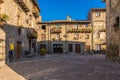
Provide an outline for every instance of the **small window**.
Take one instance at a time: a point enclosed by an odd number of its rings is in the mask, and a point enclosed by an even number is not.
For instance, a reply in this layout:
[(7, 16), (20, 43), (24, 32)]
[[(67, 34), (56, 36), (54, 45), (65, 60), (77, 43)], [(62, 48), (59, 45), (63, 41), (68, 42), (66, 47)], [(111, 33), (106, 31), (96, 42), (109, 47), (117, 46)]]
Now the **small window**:
[(100, 38), (100, 33), (97, 33), (97, 38)]
[(86, 35), (85, 39), (89, 39), (89, 35)]
[(115, 22), (113, 26), (115, 31), (119, 30), (119, 15), (115, 20)]
[(60, 34), (57, 34), (57, 39), (60, 40)]
[(75, 34), (74, 37), (74, 39), (78, 40), (79, 38), (79, 34)]
[(78, 28), (78, 25), (74, 25), (74, 28)]
[(44, 25), (42, 25), (42, 29), (45, 30), (46, 30), (46, 26)]
[(46, 35), (44, 34), (41, 35), (42, 39), (42, 40), (46, 40)]
[(96, 12), (96, 16), (99, 17), (100, 16), (100, 12)]
[(85, 27), (88, 27), (88, 24), (85, 24)]

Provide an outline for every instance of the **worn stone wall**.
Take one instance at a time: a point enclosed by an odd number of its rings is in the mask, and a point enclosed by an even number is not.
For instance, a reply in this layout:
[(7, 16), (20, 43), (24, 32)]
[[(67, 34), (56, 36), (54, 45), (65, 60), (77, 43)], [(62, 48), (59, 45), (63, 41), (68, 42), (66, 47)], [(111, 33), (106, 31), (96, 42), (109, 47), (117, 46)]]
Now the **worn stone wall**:
[[(26, 5), (29, 11), (28, 12), (23, 9), (19, 4), (15, 2), (17, 0), (4, 0), (2, 4), (0, 4), (0, 17), (1, 19), (3, 15), (7, 16), (9, 18), (5, 20), (7, 21), (3, 23), (5, 24), (3, 26), (2, 24), (3, 30), (5, 33), (5, 45), (6, 55), (10, 49), (9, 48), (10, 40), (12, 40), (14, 44), (15, 48), (15, 49), (14, 53), (16, 54), (17, 47), (17, 43), (19, 40), (22, 44), (21, 47), (22, 45), (22, 50), (21, 55), (23, 55), (23, 53), (25, 50), (29, 50), (29, 40), (27, 36), (28, 32), (28, 29), (31, 28), (32, 28), (37, 31), (38, 25), (37, 26), (36, 22), (41, 20), (40, 16), (38, 16), (37, 17), (33, 14), (34, 6), (38, 6), (35, 4), (30, 0), (21, 0), (25, 3), (24, 8)], [(18, 32), (19, 32), (18, 29), (22, 30), (21, 31), (19, 35)], [(39, 10), (37, 10), (38, 12), (35, 12), (39, 15)], [(34, 40), (34, 39), (31, 39), (33, 42)], [(32, 41), (31, 43), (31, 48), (32, 46)], [(37, 40), (36, 38), (35, 41), (38, 41)], [(37, 7), (36, 9), (38, 9)]]
[(93, 49), (96, 50), (106, 50), (106, 9), (102, 8), (94, 8), (92, 9), (91, 10), (91, 21), (93, 22), (91, 22), (93, 30)]
[[(118, 47), (120, 47), (120, 19), (118, 20), (119, 22), (117, 22), (116, 21), (117, 18), (120, 18), (120, 4), (120, 0), (106, 0), (106, 6), (107, 12), (106, 10), (107, 14), (107, 18), (106, 16), (107, 20), (106, 24), (107, 28), (107, 52), (106, 57), (108, 58), (112, 58), (114, 56), (120, 56), (120, 48)], [(118, 27), (117, 31), (116, 29), (115, 31), (115, 27)], [(119, 25), (114, 25), (117, 23), (119, 24)]]
[[(53, 42), (56, 41), (54, 42), (59, 41), (57, 42), (62, 41), (60, 42), (65, 41), (71, 42), (69, 41), (73, 42), (71, 41), (76, 42), (81, 42), (85, 43), (85, 46), (90, 46), (90, 50), (91, 48), (91, 44), (92, 46), (91, 41), (92, 31), (89, 33), (84, 32), (82, 33), (75, 33), (77, 32), (68, 33), (68, 31), (74, 29), (79, 29), (77, 30), (82, 29), (88, 29), (92, 30), (92, 27), (90, 23), (83, 23), (85, 24), (81, 23), (77, 24), (77, 23), (66, 22), (66, 24), (62, 23), (47, 24), (44, 24), (40, 25), (40, 29), (38, 30), (40, 30), (38, 34), (39, 34), (38, 39), (39, 37), (39, 42), (44, 41), (49, 41)], [(61, 31), (60, 33), (51, 33), (51, 30), (55, 28), (56, 28), (59, 27)], [(46, 26), (46, 30), (42, 29), (42, 25), (45, 25)], [(42, 39), (42, 35), (44, 34), (45, 36), (45, 40)], [(76, 34), (78, 35), (76, 39), (75, 40)], [(75, 27), (78, 26), (78, 28)]]

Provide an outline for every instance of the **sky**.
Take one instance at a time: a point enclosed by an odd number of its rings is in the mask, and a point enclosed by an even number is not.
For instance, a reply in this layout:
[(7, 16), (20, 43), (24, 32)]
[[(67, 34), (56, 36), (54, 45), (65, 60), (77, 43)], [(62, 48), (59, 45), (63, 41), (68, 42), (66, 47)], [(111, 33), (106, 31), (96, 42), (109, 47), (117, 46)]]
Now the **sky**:
[(42, 21), (46, 21), (61, 20), (66, 20), (67, 15), (68, 16), (71, 16), (72, 20), (86, 20), (88, 15), (89, 10), (92, 8), (105, 8), (105, 3), (102, 2), (102, 0), (38, 0), (38, 2), (41, 12), (40, 10), (40, 14), (42, 17)]

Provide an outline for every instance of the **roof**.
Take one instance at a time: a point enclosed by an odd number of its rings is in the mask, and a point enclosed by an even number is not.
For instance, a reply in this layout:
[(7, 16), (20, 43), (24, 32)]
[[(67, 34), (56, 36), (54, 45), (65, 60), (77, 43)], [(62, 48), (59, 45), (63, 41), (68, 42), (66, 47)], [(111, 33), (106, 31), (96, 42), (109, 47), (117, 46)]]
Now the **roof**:
[(40, 13), (40, 9), (38, 5), (37, 0), (30, 0), (32, 1), (34, 5), (36, 5)]
[(65, 20), (56, 20), (58, 21), (46, 22), (38, 22), (38, 24), (61, 24), (59, 23), (64, 24), (88, 24), (92, 22), (89, 20), (73, 20), (69, 21)]
[(91, 11), (106, 11), (106, 8), (92, 8)]
[(106, 2), (106, 0), (102, 0), (102, 2)]

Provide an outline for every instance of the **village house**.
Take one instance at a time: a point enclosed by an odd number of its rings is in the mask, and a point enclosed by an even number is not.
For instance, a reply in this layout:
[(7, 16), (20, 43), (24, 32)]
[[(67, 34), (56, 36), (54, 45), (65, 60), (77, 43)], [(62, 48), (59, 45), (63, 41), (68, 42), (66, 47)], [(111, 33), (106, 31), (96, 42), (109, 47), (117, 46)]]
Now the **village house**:
[[(90, 51), (94, 49), (95, 50), (101, 50), (106, 49), (105, 42), (106, 44), (105, 34), (106, 36), (105, 32), (106, 28), (105, 27), (105, 9), (97, 8), (93, 8), (95, 9), (91, 9), (88, 16), (88, 20), (72, 20), (70, 16), (67, 16), (67, 20), (57, 20), (50, 22), (39, 22), (40, 28), (38, 32), (38, 48), (45, 48), (47, 51), (47, 53), (75, 53), (84, 54), (86, 50), (87, 51)], [(101, 42), (98, 42), (99, 41)]]
[(34, 55), (36, 53), (37, 37), (37, 26), (36, 22), (41, 20), (39, 13), (40, 12), (40, 8), (39, 8), (36, 0), (0, 0), (0, 58), (1, 60), (5, 60), (10, 49), (10, 43), (12, 43), (13, 44), (15, 49), (14, 50), (14, 58), (17, 59), (18, 59), (24, 56), (24, 54), (23, 53), (28, 50), (30, 51), (30, 53)]
[(119, 60), (120, 56), (120, 0), (103, 0), (103, 2), (106, 2), (106, 15), (107, 13), (106, 17), (107, 21), (106, 19), (106, 28), (107, 32), (106, 30), (107, 35), (106, 33), (107, 37), (106, 35), (107, 39), (107, 54), (106, 55), (107, 59)]
[(105, 50), (106, 48), (106, 9), (104, 8), (94, 8), (90, 10), (88, 17), (89, 20), (91, 20), (92, 30), (93, 30), (92, 37), (92, 46), (93, 50), (97, 50), (97, 51), (101, 50)]

